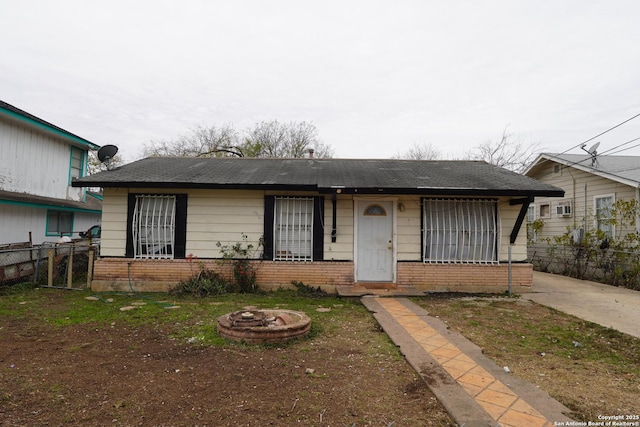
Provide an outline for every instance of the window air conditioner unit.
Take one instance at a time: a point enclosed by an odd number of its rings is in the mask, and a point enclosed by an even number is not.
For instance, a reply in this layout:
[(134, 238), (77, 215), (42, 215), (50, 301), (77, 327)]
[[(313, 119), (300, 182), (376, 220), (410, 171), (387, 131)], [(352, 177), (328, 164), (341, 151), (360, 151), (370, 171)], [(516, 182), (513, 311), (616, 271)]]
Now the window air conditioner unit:
[(566, 203), (564, 204), (559, 204), (556, 208), (556, 213), (558, 217), (571, 217), (572, 215), (571, 203)]

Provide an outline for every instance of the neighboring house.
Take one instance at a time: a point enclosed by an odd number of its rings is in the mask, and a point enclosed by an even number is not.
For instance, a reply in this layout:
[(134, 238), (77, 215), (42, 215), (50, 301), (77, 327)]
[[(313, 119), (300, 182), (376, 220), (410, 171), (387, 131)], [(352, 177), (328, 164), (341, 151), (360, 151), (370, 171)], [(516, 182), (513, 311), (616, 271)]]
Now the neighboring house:
[(530, 226), (529, 239), (534, 243), (540, 243), (550, 238), (568, 233), (574, 242), (579, 241), (586, 233), (599, 234), (605, 238), (619, 237), (629, 232), (634, 232), (635, 228), (617, 228), (610, 223), (612, 205), (619, 200), (640, 200), (640, 156), (597, 156), (569, 154), (555, 154), (543, 153), (528, 167), (524, 174), (545, 183), (562, 188), (565, 192), (564, 198), (558, 199), (540, 197), (529, 207), (528, 218), (529, 225), (539, 219), (545, 224), (536, 233)]
[(513, 290), (524, 289), (532, 284), (532, 266), (526, 262), (526, 231), (522, 225), (529, 203), (537, 197), (562, 197), (561, 189), (483, 162), (473, 161), (436, 161), (317, 159), (199, 158), (159, 158), (145, 159), (74, 181), (73, 186), (104, 188), (101, 257), (95, 263), (93, 290), (128, 289), (132, 286), (141, 291), (163, 291), (197, 272), (201, 265), (215, 270), (222, 254), (217, 244), (230, 245), (243, 242), (243, 234), (252, 245), (265, 244), (254, 262), (259, 285), (268, 288), (291, 285), (293, 280), (334, 292), (338, 285), (382, 283), (436, 291), (505, 292), (508, 286), (508, 259), (511, 251)]
[(46, 241), (55, 242), (63, 235), (77, 238), (79, 233), (101, 222), (101, 198), (82, 188), (72, 187), (73, 180), (85, 176), (87, 168), (88, 151), (98, 149), (97, 145), (0, 100), (0, 244), (31, 241), (35, 245)]

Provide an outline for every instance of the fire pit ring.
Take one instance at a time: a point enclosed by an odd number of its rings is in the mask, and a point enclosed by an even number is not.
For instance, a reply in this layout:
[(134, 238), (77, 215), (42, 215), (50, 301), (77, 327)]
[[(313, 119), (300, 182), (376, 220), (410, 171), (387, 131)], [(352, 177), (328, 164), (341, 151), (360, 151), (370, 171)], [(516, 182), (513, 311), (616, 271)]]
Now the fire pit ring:
[(243, 310), (221, 316), (217, 320), (217, 329), (221, 336), (237, 341), (242, 341), (253, 344), (278, 343), (304, 336), (311, 330), (311, 319), (303, 312), (280, 309), (266, 309), (264, 310)]

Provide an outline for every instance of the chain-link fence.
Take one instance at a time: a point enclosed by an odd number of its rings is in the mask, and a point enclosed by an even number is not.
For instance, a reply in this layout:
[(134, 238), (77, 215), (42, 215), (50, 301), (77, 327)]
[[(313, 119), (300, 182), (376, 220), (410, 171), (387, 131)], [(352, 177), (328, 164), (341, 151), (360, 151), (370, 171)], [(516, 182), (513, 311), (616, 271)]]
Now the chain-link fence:
[(580, 246), (573, 246), (538, 244), (528, 246), (528, 257), (535, 270), (557, 274), (619, 286), (640, 290), (640, 253), (636, 252), (617, 251), (609, 248), (588, 248)]
[(41, 286), (50, 286), (70, 288), (84, 288), (89, 283), (93, 265), (93, 258), (96, 252), (94, 247), (88, 245), (86, 241), (81, 242), (61, 243), (46, 242), (35, 247), (17, 248), (0, 250), (0, 286), (8, 286), (22, 282), (31, 282)]

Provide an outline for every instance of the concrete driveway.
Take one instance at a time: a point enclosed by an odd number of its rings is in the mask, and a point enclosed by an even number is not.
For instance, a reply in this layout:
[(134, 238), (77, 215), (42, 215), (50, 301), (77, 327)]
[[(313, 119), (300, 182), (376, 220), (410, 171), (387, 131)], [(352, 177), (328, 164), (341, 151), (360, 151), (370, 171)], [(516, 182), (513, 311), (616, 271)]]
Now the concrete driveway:
[(636, 291), (552, 274), (534, 271), (532, 292), (523, 294), (522, 297), (588, 321), (612, 328), (627, 334), (640, 338), (640, 291)]

